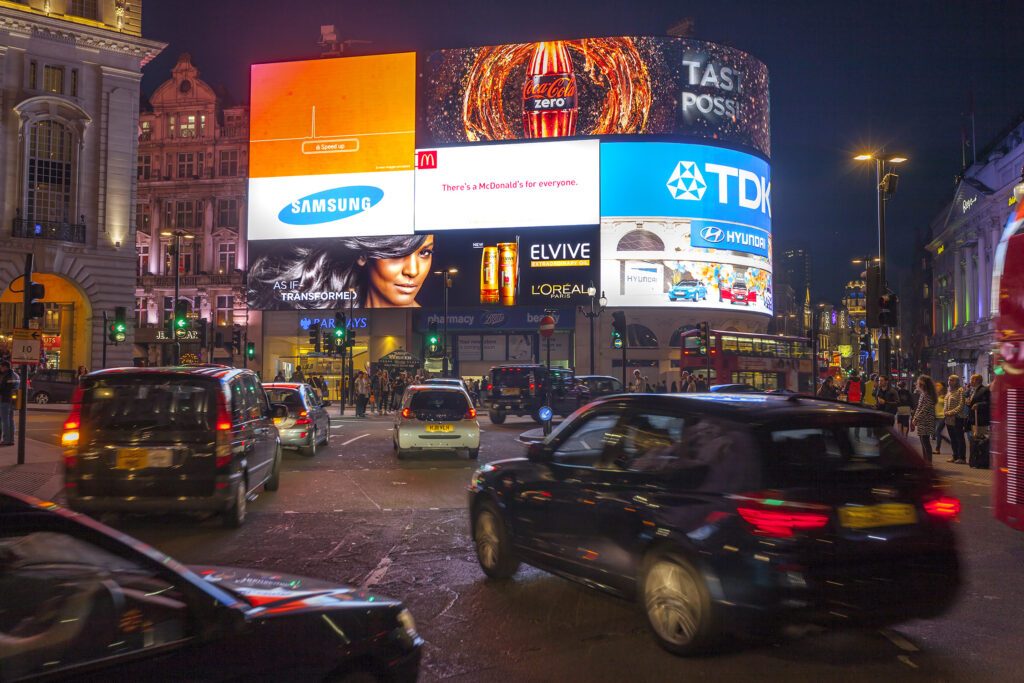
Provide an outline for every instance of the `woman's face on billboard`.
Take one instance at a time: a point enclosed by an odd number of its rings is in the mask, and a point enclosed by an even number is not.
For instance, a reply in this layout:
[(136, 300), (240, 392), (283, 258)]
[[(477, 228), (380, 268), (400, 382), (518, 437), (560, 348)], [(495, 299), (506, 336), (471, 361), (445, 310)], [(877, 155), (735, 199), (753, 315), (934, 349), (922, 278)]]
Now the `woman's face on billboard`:
[(413, 252), (403, 257), (369, 260), (366, 264), (369, 277), (369, 287), (366, 299), (366, 306), (372, 308), (395, 307), (410, 307), (417, 306), (415, 299), (431, 269), (434, 244), (434, 235), (428, 235), (420, 246)]

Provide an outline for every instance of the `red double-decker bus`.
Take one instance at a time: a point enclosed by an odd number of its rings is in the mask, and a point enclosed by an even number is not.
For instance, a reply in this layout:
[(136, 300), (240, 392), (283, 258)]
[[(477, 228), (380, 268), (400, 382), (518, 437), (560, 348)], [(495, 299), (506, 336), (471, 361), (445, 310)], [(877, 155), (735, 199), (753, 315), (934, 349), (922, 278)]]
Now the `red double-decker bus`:
[(707, 354), (700, 353), (700, 337), (696, 329), (680, 337), (680, 372), (685, 371), (711, 377), (707, 384), (747, 384), (766, 391), (780, 389), (810, 393), (814, 392), (812, 353), (809, 339), (801, 337), (760, 334), (719, 330), (710, 330)]
[(995, 378), (992, 383), (991, 428), (991, 453), (994, 470), (993, 483), (994, 513), (997, 519), (1016, 529), (1024, 531), (1024, 182), (1015, 189), (1016, 206), (1008, 221), (995, 254), (993, 278), (993, 309), (997, 306)]

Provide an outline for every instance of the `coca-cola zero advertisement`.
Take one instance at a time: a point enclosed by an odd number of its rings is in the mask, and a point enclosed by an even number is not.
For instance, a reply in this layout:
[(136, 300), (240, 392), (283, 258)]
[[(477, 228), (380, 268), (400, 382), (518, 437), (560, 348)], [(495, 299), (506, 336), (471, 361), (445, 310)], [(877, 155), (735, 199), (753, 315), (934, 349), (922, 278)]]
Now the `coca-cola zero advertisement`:
[(600, 135), (655, 135), (720, 141), (770, 155), (768, 80), (765, 64), (734, 48), (691, 39), (664, 37), (608, 37), (441, 50), (427, 56), (420, 71), (418, 147), (471, 142)]

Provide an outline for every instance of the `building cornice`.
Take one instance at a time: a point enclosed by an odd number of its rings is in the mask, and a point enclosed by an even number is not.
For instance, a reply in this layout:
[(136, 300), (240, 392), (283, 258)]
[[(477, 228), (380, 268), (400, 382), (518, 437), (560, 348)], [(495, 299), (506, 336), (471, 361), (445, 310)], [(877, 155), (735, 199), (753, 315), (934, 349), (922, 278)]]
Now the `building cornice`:
[(92, 27), (59, 19), (0, 6), (0, 31), (27, 38), (40, 38), (95, 50), (102, 50), (131, 56), (139, 59), (140, 67), (144, 66), (166, 48), (168, 44), (111, 30)]

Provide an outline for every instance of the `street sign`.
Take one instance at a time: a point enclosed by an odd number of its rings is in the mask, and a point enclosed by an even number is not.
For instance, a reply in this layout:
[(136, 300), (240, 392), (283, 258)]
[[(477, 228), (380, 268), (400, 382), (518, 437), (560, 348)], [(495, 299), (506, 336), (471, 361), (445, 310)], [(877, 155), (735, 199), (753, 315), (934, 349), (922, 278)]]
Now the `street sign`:
[(18, 341), (22, 341), (41, 340), (43, 336), (41, 331), (37, 329), (25, 328), (15, 328), (14, 333), (14, 339)]
[(31, 339), (25, 340), (16, 338), (13, 342), (11, 356), (12, 363), (17, 364), (38, 364), (40, 359), (41, 349), (41, 339)]
[(550, 338), (554, 332), (556, 321), (551, 315), (545, 315), (541, 320), (539, 324), (539, 335), (545, 338)]

